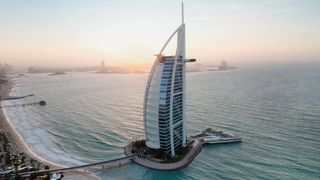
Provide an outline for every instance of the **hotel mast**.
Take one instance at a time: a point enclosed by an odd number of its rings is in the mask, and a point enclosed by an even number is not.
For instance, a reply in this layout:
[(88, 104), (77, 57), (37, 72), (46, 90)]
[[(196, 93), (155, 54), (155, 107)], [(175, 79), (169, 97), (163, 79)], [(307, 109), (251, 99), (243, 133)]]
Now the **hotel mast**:
[[(145, 89), (143, 117), (146, 142), (146, 146), (153, 149), (157, 149), (173, 156), (175, 156), (176, 151), (182, 147), (186, 146), (187, 135), (186, 134), (186, 68), (185, 62), (194, 62), (196, 59), (185, 59), (185, 28), (183, 3), (182, 5), (182, 23), (173, 33), (166, 42), (160, 51), (153, 65), (147, 81), (146, 89)], [(162, 54), (168, 44), (175, 35), (177, 35), (177, 43), (176, 54), (172, 56), (165, 56)]]

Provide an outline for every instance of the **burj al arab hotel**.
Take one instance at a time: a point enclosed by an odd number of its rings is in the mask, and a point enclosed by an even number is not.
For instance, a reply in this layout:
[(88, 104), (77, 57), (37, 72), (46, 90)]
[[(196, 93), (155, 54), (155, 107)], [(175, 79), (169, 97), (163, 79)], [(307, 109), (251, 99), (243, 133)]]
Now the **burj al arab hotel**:
[[(182, 23), (173, 33), (166, 42), (158, 54), (156, 59), (153, 65), (147, 81), (144, 98), (143, 116), (146, 146), (150, 148), (162, 151), (171, 156), (175, 156), (177, 151), (182, 147), (186, 146), (187, 141), (186, 118), (186, 62), (195, 62), (195, 59), (186, 59), (185, 40), (185, 28), (183, 3), (182, 6)], [(168, 44), (175, 36), (177, 39), (176, 54), (167, 56), (162, 54)]]

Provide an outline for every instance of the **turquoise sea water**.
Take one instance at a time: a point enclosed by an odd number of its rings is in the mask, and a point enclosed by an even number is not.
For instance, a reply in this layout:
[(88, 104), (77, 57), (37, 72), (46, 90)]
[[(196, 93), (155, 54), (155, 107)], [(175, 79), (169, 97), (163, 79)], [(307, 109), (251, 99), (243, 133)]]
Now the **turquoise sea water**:
[[(100, 170), (95, 173), (102, 179), (320, 179), (320, 63), (302, 63), (298, 64), (282, 64), (252, 67), (242, 67), (237, 70), (231, 71), (190, 73), (187, 77), (187, 106), (188, 130), (189, 136), (208, 127), (220, 129), (234, 134), (238, 134), (243, 138), (243, 142), (239, 144), (215, 145), (206, 146), (195, 160), (186, 168), (178, 171), (166, 172), (151, 170), (132, 163), (119, 168)], [(66, 165), (74, 165), (110, 159), (123, 156), (123, 148), (133, 137), (143, 134), (142, 109), (143, 95), (146, 82), (147, 74), (105, 74), (83, 73), (71, 73), (60, 76), (49, 76), (45, 74), (31, 74), (26, 78), (21, 77), (13, 79), (15, 83), (12, 95), (36, 94), (35, 97), (3, 103), (6, 105), (43, 100), (47, 101), (47, 106), (6, 107), (6, 113), (27, 144), (36, 154), (56, 163)]]

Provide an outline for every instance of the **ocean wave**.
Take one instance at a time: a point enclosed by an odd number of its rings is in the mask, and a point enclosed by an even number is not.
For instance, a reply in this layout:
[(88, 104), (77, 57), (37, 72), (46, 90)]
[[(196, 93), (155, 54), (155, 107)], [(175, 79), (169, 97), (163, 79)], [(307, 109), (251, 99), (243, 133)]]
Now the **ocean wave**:
[[(60, 166), (69, 165), (78, 165), (84, 163), (80, 161), (75, 157), (67, 153), (61, 153), (57, 154), (57, 152), (61, 152), (60, 148), (56, 145), (48, 133), (44, 129), (40, 128), (36, 122), (27, 114), (22, 106), (15, 106), (14, 108), (8, 107), (3, 108), (5, 116), (10, 123), (15, 129), (17, 134), (21, 137), (21, 141), (25, 143), (28, 148), (41, 159), (45, 159), (46, 161), (50, 161), (50, 163), (56, 164), (60, 164)], [(3, 101), (2, 104), (4, 106), (8, 106), (17, 104), (21, 104), (19, 100), (13, 101)], [(17, 95), (17, 88), (15, 88), (15, 93), (9, 95)]]

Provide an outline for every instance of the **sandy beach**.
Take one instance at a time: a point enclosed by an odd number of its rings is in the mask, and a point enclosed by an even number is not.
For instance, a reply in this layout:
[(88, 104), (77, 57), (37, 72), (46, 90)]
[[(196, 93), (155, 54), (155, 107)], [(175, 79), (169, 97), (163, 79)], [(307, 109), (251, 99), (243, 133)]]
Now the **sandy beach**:
[[(18, 134), (14, 127), (11, 123), (10, 120), (8, 120), (2, 107), (0, 107), (1, 108), (0, 115), (0, 130), (1, 132), (5, 132), (9, 139), (12, 144), (12, 148), (14, 148), (16, 152), (21, 152), (25, 154), (34, 160), (35, 160), (45, 165), (49, 166), (50, 170), (51, 169), (63, 168), (64, 166), (51, 162), (37, 155), (29, 149), (27, 145), (24, 142), (20, 134)], [(81, 170), (74, 170), (72, 171), (64, 172), (65, 177), (63, 178), (66, 179), (99, 179), (99, 178), (92, 174)], [(2, 84), (1, 86), (0, 93), (0, 97), (3, 98), (8, 97), (10, 93), (13, 86), (13, 83), (14, 82), (10, 81), (6, 84)]]
[[(22, 152), (29, 156), (31, 158), (43, 164), (48, 165), (51, 169), (64, 167), (57, 164), (55, 164), (44, 159), (40, 157), (35, 154), (27, 147), (23, 141), (22, 137), (17, 133), (13, 126), (8, 120), (3, 109), (1, 107), (0, 116), (0, 129), (7, 134), (7, 135), (11, 141), (14, 149), (15, 147), (17, 152)], [(13, 85), (11, 80), (9, 83), (5, 85), (1, 85), (0, 95), (3, 99), (9, 95)]]

